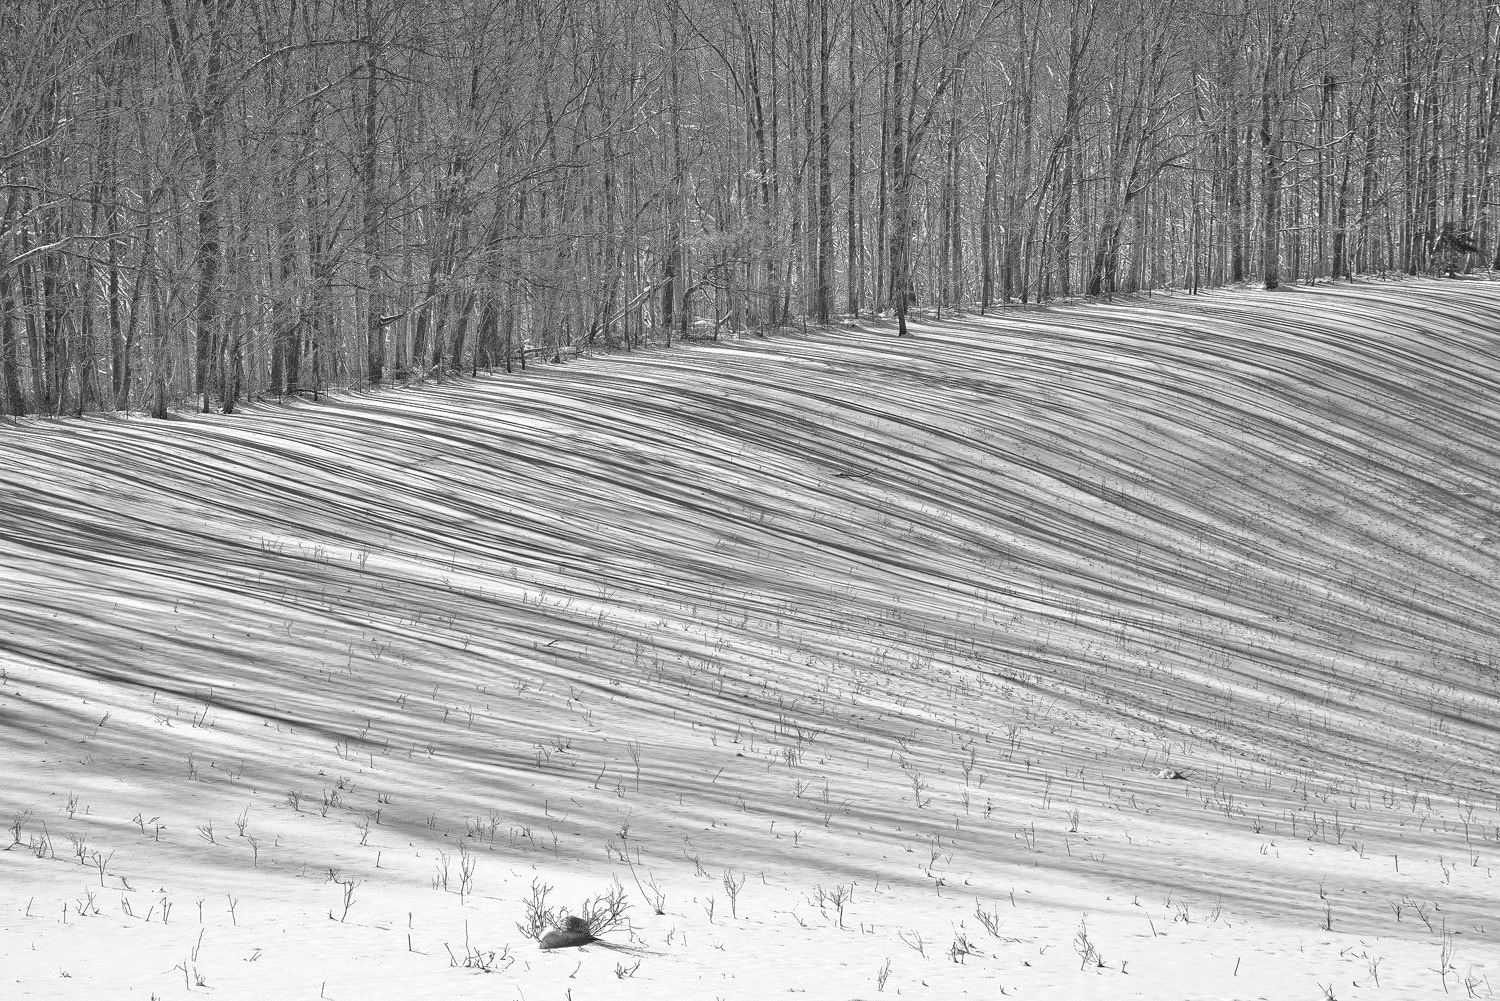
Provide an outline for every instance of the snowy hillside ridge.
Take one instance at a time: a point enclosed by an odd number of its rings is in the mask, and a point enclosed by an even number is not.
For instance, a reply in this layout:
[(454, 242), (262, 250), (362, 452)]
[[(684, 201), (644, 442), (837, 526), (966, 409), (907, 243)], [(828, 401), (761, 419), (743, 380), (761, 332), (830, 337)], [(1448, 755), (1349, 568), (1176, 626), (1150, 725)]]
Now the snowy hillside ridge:
[[(0, 997), (443, 998), (1015, 996), (1139, 998), (1492, 996), (1500, 970), (1500, 636), (1500, 284), (1406, 281), (1054, 309), (915, 325), (910, 339), (882, 326), (611, 357), (429, 387), (175, 420), (95, 418), (0, 427), (0, 845)], [(546, 932), (604, 913), (597, 942), (543, 951)]]

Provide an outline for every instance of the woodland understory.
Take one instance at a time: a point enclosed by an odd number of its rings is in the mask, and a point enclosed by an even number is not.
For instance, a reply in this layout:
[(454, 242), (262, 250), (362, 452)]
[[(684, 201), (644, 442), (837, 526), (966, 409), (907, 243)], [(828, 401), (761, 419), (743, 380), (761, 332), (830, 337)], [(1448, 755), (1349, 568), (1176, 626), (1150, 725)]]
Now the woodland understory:
[(232, 412), (240, 401), (515, 366), (580, 350), (620, 349), (846, 317), (943, 313), (1162, 289), (1320, 281), (1383, 273), (1460, 273), (1496, 264), (1493, 185), (1500, 86), (1500, 7), (1477, 0), (928, 0), (19, 0), (0, 7), (0, 415), (199, 408)]

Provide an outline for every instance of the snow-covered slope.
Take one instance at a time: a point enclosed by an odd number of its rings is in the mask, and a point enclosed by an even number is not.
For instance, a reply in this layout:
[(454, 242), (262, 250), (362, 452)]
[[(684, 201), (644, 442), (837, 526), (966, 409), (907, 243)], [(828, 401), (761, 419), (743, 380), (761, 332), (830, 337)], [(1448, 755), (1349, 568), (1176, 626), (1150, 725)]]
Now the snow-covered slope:
[[(1490, 995), (1500, 980), (1500, 621), (1500, 286), (1482, 282), (1405, 282), (1023, 311), (921, 326), (906, 340), (879, 326), (589, 360), (527, 373), (209, 417), (67, 420), (0, 429), (0, 843), (0, 997), (17, 997), (632, 998), (955, 996), (1169, 998)], [(539, 887), (571, 910), (622, 884), (631, 921), (591, 947), (543, 952), (517, 928)]]

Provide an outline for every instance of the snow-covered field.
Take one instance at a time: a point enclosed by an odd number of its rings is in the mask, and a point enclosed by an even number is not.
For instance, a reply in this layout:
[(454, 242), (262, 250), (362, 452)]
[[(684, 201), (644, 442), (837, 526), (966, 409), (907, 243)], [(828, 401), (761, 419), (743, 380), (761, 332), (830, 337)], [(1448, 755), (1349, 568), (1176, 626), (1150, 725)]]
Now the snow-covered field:
[[(1500, 283), (1413, 281), (1016, 312), (922, 326), (902, 341), (880, 326), (598, 359), (491, 378), (166, 422), (98, 418), (0, 427), (0, 845), (0, 997), (442, 999), (1019, 997), (1154, 998), (1493, 997), (1500, 980)], [(539, 890), (573, 911), (620, 885), (631, 909), (600, 944), (542, 952), (520, 929)]]

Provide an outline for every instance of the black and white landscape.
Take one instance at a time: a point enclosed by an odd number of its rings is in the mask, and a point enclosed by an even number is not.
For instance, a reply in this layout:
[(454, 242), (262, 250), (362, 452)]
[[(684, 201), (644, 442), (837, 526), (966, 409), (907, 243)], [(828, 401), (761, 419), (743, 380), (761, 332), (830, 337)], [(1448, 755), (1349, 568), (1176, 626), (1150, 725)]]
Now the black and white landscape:
[(4, 0), (0, 24), (0, 1000), (203, 997), (318, 1001), (858, 998), (1253, 999), (1492, 998), (1500, 982), (1500, 258), (1500, 4), (1462, 0)]

